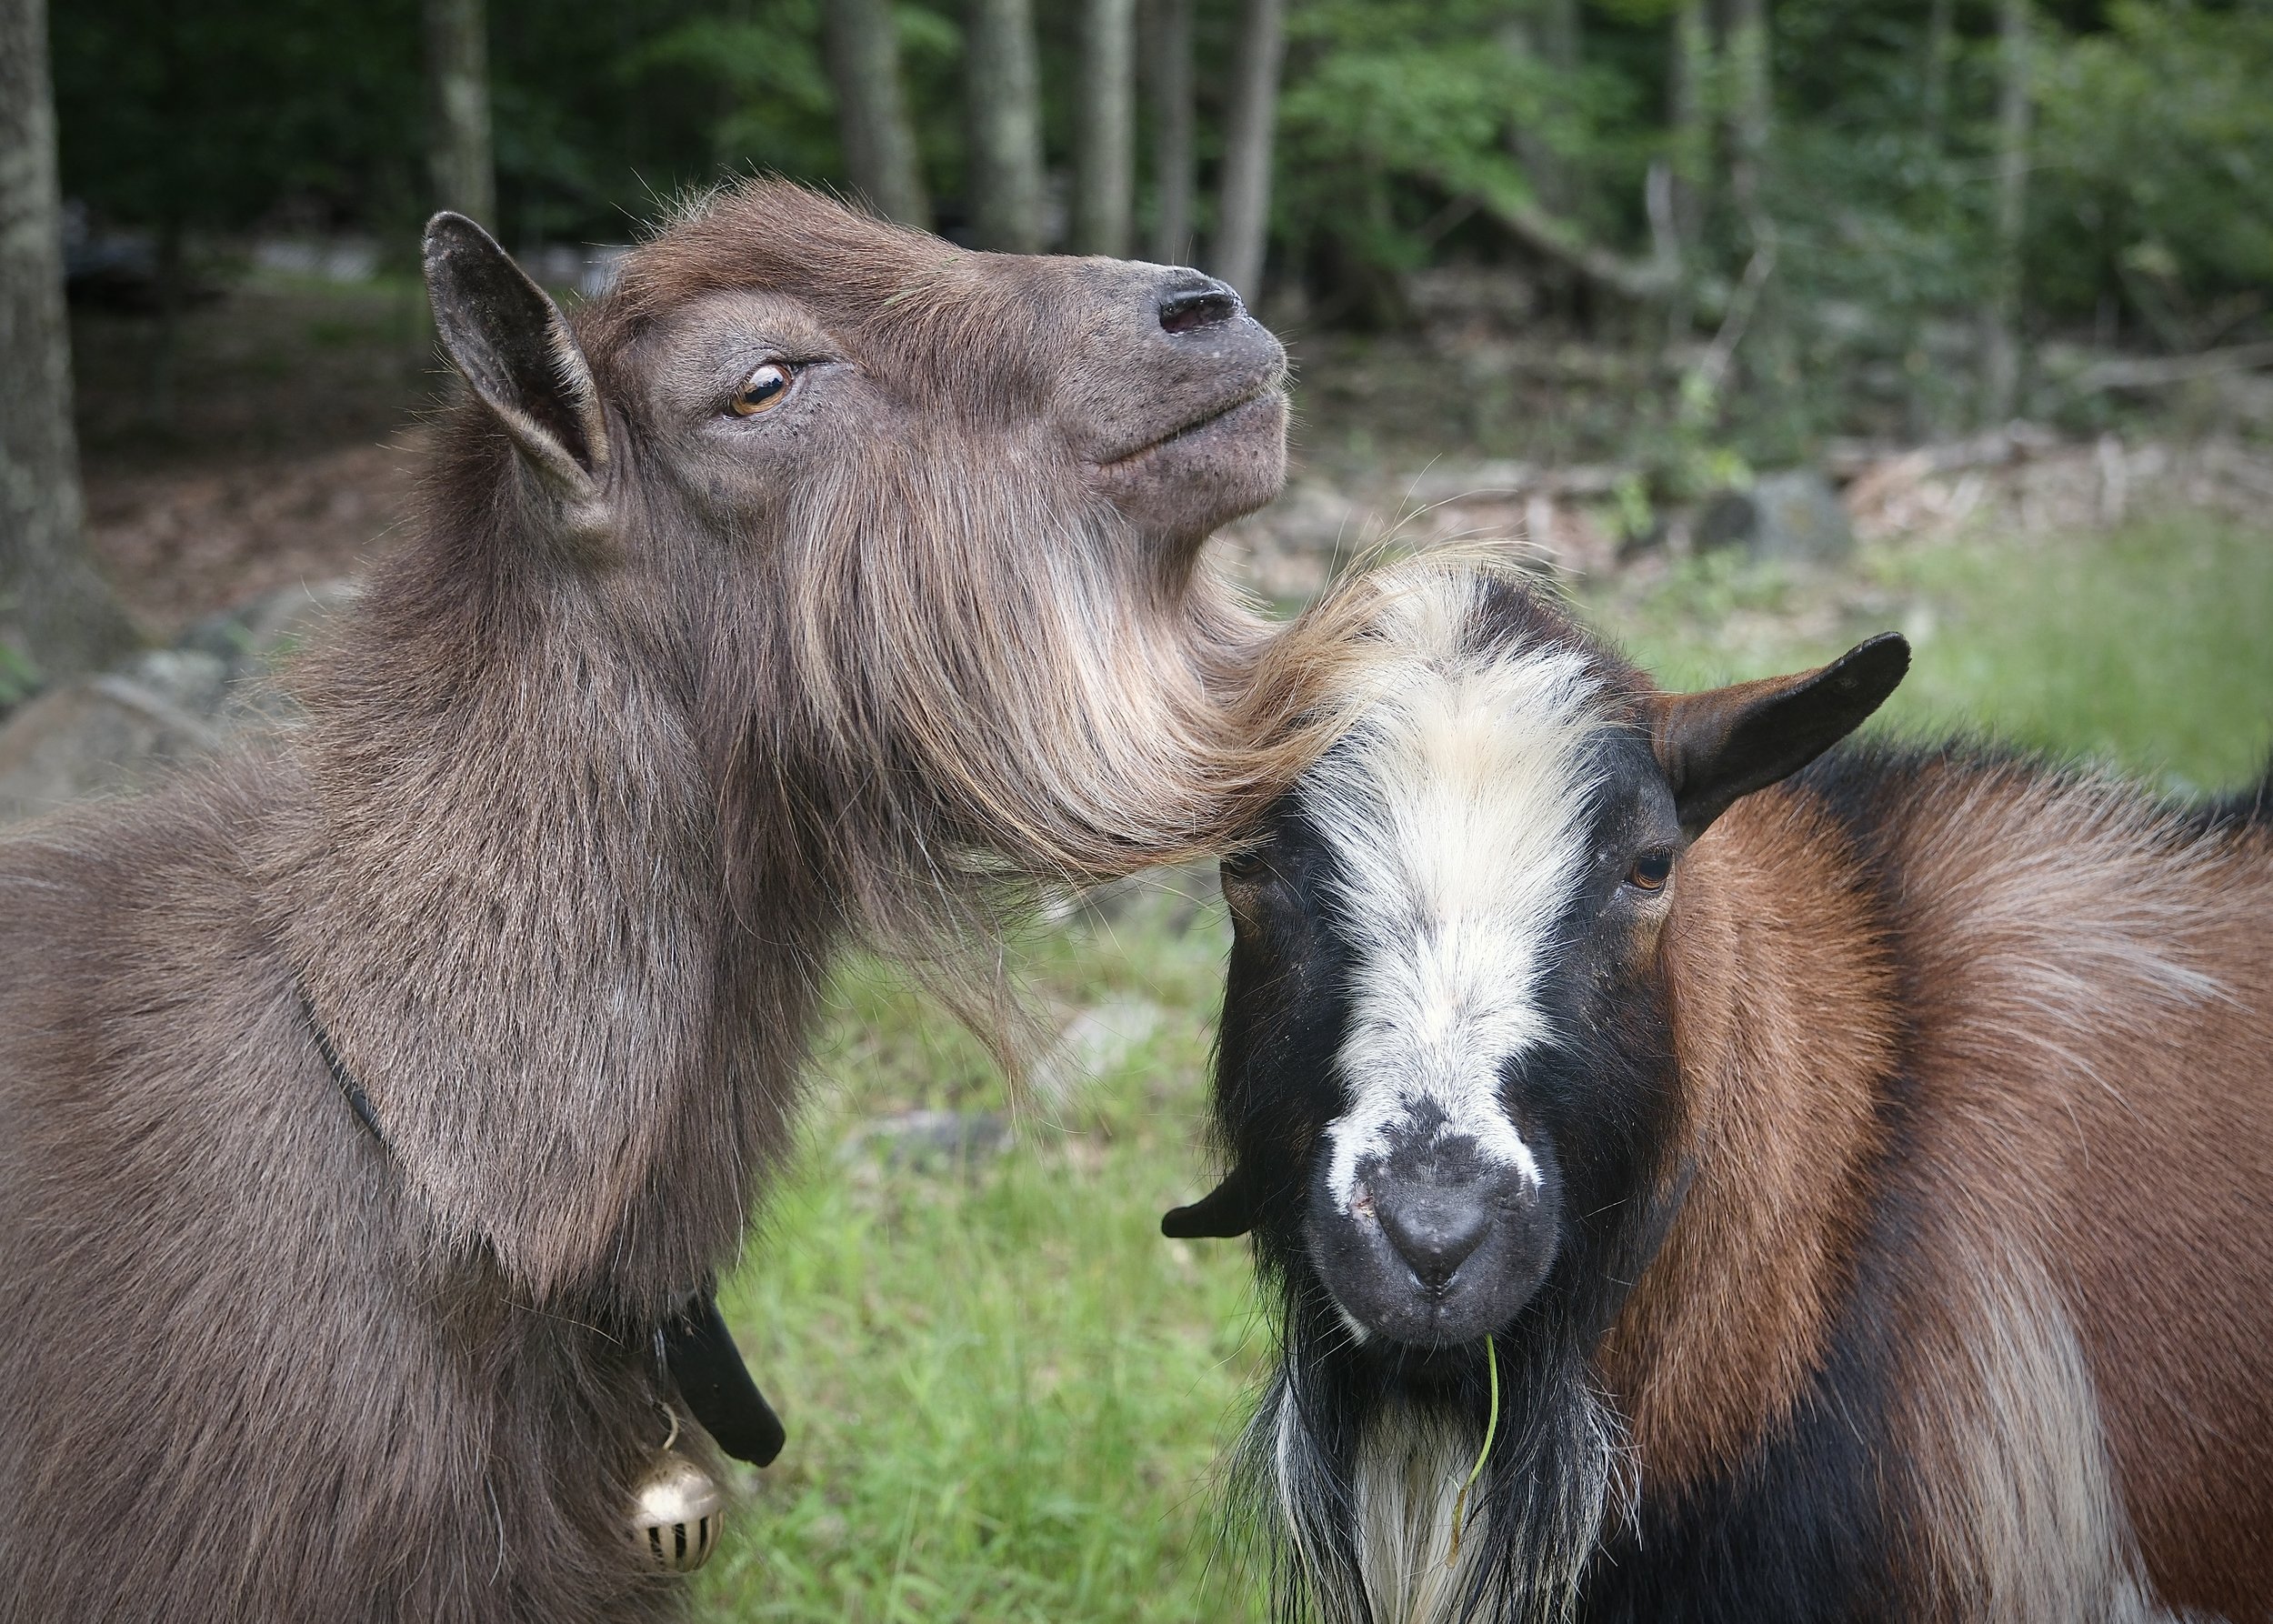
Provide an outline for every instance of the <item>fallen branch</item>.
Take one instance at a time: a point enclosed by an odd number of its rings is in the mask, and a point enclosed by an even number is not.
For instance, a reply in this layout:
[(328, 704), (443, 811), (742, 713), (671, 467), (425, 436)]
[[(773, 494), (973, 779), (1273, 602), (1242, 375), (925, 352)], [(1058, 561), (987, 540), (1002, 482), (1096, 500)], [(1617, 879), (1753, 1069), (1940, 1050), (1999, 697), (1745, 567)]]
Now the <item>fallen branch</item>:
[(2052, 451), (2061, 444), (2057, 436), (2037, 426), (2019, 421), (1960, 440), (1939, 443), (1876, 458), (1857, 468), (1843, 495), (1851, 513), (1868, 513), (1931, 478), (2013, 465)]
[(2167, 387), (2201, 378), (2273, 365), (2273, 341), (2263, 341), (2176, 356), (2108, 360), (2088, 366), (2069, 382), (2068, 387), (2079, 393)]
[(1407, 491), (1407, 501), (1426, 506), (1465, 501), (1539, 496), (1561, 500), (1597, 498), (1607, 496), (1635, 471), (1620, 465), (1577, 465), (1547, 468), (1516, 461), (1493, 461), (1475, 465), (1427, 470), (1411, 479)]
[(1757, 309), (1762, 291), (1776, 267), (1777, 246), (1774, 236), (1766, 237), (1750, 256), (1739, 285), (1731, 296), (1716, 336), (1683, 386), (1683, 411), (1696, 413), (1701, 421), (1708, 419), (1716, 409), (1728, 370)]
[(1487, 215), (1537, 252), (1565, 266), (1584, 277), (1638, 303), (1656, 303), (1673, 296), (1682, 283), (1682, 269), (1677, 256), (1668, 252), (1669, 238), (1659, 235), (1655, 253), (1647, 259), (1633, 259), (1591, 243), (1576, 226), (1539, 206), (1535, 200), (1507, 186), (1488, 183), (1467, 190)]

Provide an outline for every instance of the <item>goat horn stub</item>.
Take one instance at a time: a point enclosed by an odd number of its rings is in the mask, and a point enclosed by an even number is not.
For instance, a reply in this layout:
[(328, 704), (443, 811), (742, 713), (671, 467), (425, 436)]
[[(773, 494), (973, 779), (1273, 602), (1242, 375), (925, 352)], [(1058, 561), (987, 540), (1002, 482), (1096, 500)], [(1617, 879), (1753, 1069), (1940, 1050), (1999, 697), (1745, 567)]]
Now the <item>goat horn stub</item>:
[(1169, 1210), (1161, 1220), (1161, 1232), (1169, 1238), (1236, 1238), (1252, 1230), (1259, 1215), (1259, 1194), (1249, 1178), (1236, 1167), (1212, 1192), (1196, 1203)]

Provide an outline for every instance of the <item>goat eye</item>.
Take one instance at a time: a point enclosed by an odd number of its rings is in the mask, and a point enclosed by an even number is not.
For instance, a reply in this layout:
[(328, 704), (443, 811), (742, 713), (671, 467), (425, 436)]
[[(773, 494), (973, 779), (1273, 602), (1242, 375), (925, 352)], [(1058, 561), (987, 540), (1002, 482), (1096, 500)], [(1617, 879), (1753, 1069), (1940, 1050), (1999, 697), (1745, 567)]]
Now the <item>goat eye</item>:
[(1636, 859), (1627, 877), (1626, 883), (1638, 891), (1654, 893), (1662, 889), (1670, 875), (1674, 860), (1669, 853), (1657, 852), (1645, 854)]
[(730, 402), (732, 411), (739, 416), (751, 416), (770, 409), (785, 396), (793, 376), (791, 369), (778, 363), (767, 363), (756, 367)]

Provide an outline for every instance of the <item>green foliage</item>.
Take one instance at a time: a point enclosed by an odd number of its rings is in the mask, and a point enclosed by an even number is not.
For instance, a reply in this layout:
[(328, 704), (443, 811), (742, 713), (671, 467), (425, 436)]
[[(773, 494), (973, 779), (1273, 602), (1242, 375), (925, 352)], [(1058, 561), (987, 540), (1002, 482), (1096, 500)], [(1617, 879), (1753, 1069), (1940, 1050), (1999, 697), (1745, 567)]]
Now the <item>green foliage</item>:
[[(1751, 236), (1727, 192), (1727, 137), (1677, 146), (1667, 112), (1677, 63), (1675, 0), (1602, 0), (1577, 8), (1580, 66), (1558, 68), (1546, 47), (1556, 0), (1297, 0), (1289, 7), (1274, 214), (1277, 276), (1305, 282), (1327, 316), (1395, 318), (1405, 273), (1453, 257), (1543, 266), (1494, 216), (1544, 206), (1567, 240), (1637, 259), (1651, 246), (1643, 179), (1653, 161), (1670, 158), (1691, 185), (1689, 270), (1706, 319), (1747, 261)], [(1763, 192), (1783, 247), (1759, 334), (1719, 406), (1735, 438), (1785, 455), (1809, 429), (1875, 404), (1912, 433), (1960, 426), (1970, 412), (1978, 315), (1988, 288), (1997, 46), (1993, 7), (1957, 5), (1938, 119), (1928, 115), (1928, 8), (1853, 0), (1778, 0), (1769, 7), (1776, 113)], [(234, 228), (275, 216), (379, 230), (405, 250), (426, 198), (417, 0), (342, 7), (309, 0), (85, 0), (53, 10), (66, 191), (125, 222)], [(2038, 134), (2026, 268), (2035, 325), (2101, 318), (2111, 301), (2166, 345), (2215, 341), (2261, 313), (2273, 266), (2273, 19), (2264, 5), (2078, 0), (2038, 8), (2034, 52)], [(622, 0), (601, 13), (525, 0), (489, 0), (496, 142), (507, 239), (620, 240), (663, 199), (734, 171), (765, 167), (830, 185), (844, 179), (816, 0)], [(952, 0), (901, 0), (903, 70), (927, 180), (948, 224), (959, 217), (962, 152), (960, 6)], [(1197, 7), (1202, 231), (1220, 140), (1238, 8), (1217, 0)], [(1037, 7), (1046, 145), (1053, 168), (1067, 166), (1075, 110), (1073, 7)], [(1695, 64), (1708, 119), (1728, 113), (1732, 85), (1709, 51)], [(1581, 299), (1550, 259), (1561, 308), (1616, 319), (1616, 296)]]
[(2140, 313), (2175, 342), (2216, 336), (2192, 330), (2205, 317), (2215, 320), (2220, 300), (2261, 310), (2273, 272), (2273, 10), (2248, 5), (2224, 8), (2121, 0), (2111, 9), (2108, 31), (2056, 44), (2038, 79), (2045, 202), (2041, 242), (2033, 274), (2048, 296), (2071, 307), (2111, 285), (2120, 286)]
[(422, 131), (418, 0), (378, 0), (349, 6), (316, 0), (85, 0), (49, 7), (64, 190), (120, 218), (146, 226), (242, 226), (290, 197), (335, 216), (364, 219), (414, 212), (424, 185), (414, 167)]
[[(1282, 98), (1280, 134), (1284, 152), (1277, 212), (1281, 232), (1297, 236), (1311, 229), (1343, 233), (1364, 252), (1401, 267), (1421, 263), (1429, 247), (1417, 210), (1431, 214), (1445, 199), (1472, 193), (1528, 201), (1535, 187), (1514, 155), (1511, 137), (1520, 129), (1565, 162), (1582, 162), (1602, 143), (1601, 126), (1621, 87), (1606, 73), (1560, 76), (1524, 41), (1507, 5), (1485, 0), (1437, 5), (1422, 0), (1323, 0), (1294, 11), (1289, 49), (1297, 66)], [(1351, 181), (1372, 190), (1361, 210), (1350, 210)]]
[(794, 174), (830, 175), (840, 169), (833, 98), (821, 58), (818, 5), (810, 0), (770, 7), (765, 22), (700, 14), (679, 22), (630, 53), (622, 70), (634, 84), (656, 76), (679, 75), (707, 85), (718, 109), (709, 126), (714, 153), (720, 165), (730, 167), (762, 155), (765, 166)]
[(489, 0), (496, 163), (507, 240), (625, 241), (667, 200), (739, 168), (776, 168), (827, 180), (836, 164), (833, 115), (816, 46), (817, 12), (811, 0), (779, 0), (763, 6), (722, 7), (695, 0), (618, 0), (603, 11), (525, 0)]
[[(1472, 222), (1476, 205), (1519, 209), (1546, 200), (1574, 226), (1574, 236), (1624, 236), (1637, 217), (1641, 181), (1652, 141), (1636, 142), (1637, 85), (1607, 65), (1566, 71), (1552, 65), (1535, 45), (1541, 9), (1504, 1), (1317, 0), (1291, 9), (1287, 85), (1281, 99), (1275, 227), (1286, 271), (1327, 284), (1353, 280), (1377, 288), (1487, 230)], [(1345, 306), (1395, 309), (1395, 298), (1377, 296)]]
[(29, 657), (5, 639), (0, 639), (0, 712), (18, 704), (36, 691), (41, 685), (41, 673)]

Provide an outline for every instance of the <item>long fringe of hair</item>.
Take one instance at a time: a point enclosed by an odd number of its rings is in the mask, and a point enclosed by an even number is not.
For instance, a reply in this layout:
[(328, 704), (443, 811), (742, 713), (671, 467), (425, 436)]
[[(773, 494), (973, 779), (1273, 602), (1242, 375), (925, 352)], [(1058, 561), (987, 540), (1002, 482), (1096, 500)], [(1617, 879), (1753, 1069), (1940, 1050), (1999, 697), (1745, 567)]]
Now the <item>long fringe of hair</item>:
[(1053, 504), (1034, 484), (970, 468), (946, 483), (937, 452), (912, 446), (813, 492), (778, 549), (780, 573), (719, 611), (762, 623), (712, 643), (761, 664), (715, 667), (706, 696), (730, 892), (746, 916), (763, 918), (794, 888), (826, 873), (833, 891), (810, 906), (842, 907), (844, 926), (914, 969), (1007, 1059), (1018, 1046), (999, 941), (1041, 896), (1214, 854), (1237, 842), (1337, 732), (1337, 673), (1366, 611), (1364, 592), (1337, 592), (1290, 626), (1266, 621), (1207, 557), (1147, 559), (1124, 519), (1100, 502)]
[[(1587, 1352), (1567, 1315), (1543, 1314), (1539, 1329), (1497, 1344), (1499, 1428), (1463, 1505), (1457, 1549), (1448, 1515), (1424, 1516), (1429, 1546), (1407, 1551), (1404, 1572), (1381, 1572), (1383, 1550), (1367, 1547), (1366, 1456), (1381, 1470), (1407, 1445), (1422, 1445), (1463, 1475), (1485, 1441), (1491, 1390), (1481, 1348), (1464, 1349), (1457, 1373), (1418, 1388), (1403, 1381), (1394, 1361), (1347, 1358), (1348, 1333), (1333, 1313), (1290, 1287), (1282, 1316), (1286, 1354), (1234, 1459), (1237, 1542), (1260, 1558), (1269, 1575), (1275, 1616), (1287, 1624), (1550, 1624), (1570, 1617), (1587, 1565), (1610, 1519), (1629, 1514), (1636, 1488), (1622, 1421), (1597, 1389)], [(1439, 1514), (1456, 1499), (1452, 1482), (1445, 1481)], [(1383, 1610), (1390, 1597), (1401, 1598), (1405, 1610)]]

